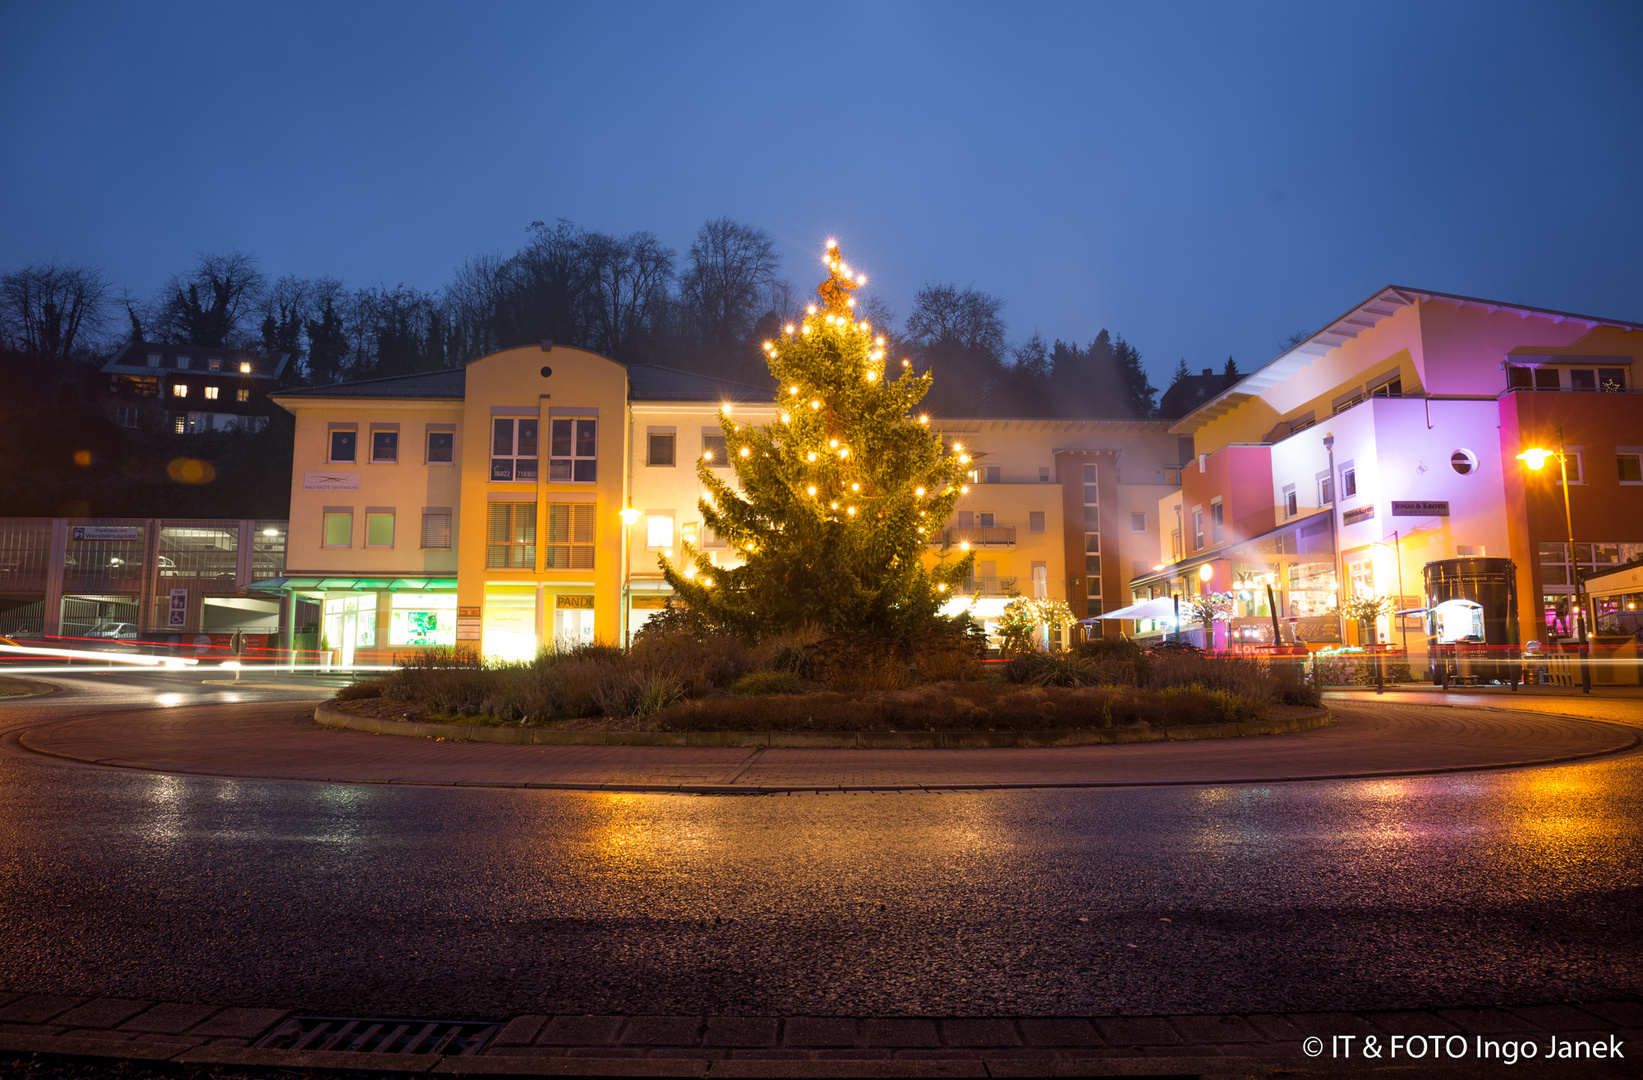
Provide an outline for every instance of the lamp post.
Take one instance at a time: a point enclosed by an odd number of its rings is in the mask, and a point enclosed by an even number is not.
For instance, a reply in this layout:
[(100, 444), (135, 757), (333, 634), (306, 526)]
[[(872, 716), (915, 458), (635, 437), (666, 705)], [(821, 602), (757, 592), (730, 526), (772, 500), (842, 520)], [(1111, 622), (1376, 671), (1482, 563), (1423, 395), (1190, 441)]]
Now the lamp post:
[(1334, 569), (1336, 578), (1335, 593), (1340, 648), (1346, 648), (1345, 618), (1342, 604), (1344, 575), (1342, 571), (1341, 532), (1339, 509), (1339, 497), (1333, 449), (1335, 440), (1332, 433), (1326, 433), (1323, 440), (1328, 456), (1331, 517), (1331, 528), (1334, 551)]
[(641, 516), (641, 512), (629, 505), (618, 512), (623, 524), (622, 557), (623, 563), (623, 579), (621, 599), (621, 629), (624, 650), (630, 645), (631, 595), (631, 527)]
[(1551, 457), (1555, 456), (1559, 459), (1565, 513), (1569, 563), (1574, 589), (1572, 600), (1574, 604), (1580, 656), (1579, 662), (1583, 692), (1591, 693), (1591, 678), (1587, 648), (1586, 624), (1574, 538), (1567, 471), (1566, 450), (1562, 428), (1557, 427), (1558, 448), (1556, 452), (1542, 448), (1529, 448), (1516, 456), (1532, 470), (1539, 471)]

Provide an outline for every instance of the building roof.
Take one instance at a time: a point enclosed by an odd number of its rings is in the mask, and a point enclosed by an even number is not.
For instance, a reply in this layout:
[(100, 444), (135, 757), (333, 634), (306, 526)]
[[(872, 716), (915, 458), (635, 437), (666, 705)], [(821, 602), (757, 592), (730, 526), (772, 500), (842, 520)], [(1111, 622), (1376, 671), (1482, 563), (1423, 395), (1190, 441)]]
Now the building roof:
[(1158, 419), (1174, 420), (1183, 417), (1238, 382), (1242, 376), (1218, 373), (1210, 369), (1203, 369), (1202, 374), (1185, 376), (1170, 385), (1160, 397), (1157, 409)]
[[(102, 373), (113, 374), (153, 375), (159, 372), (183, 371), (210, 373), (209, 361), (213, 359), (220, 361), (217, 373), (262, 380), (280, 380), (290, 361), (291, 353), (272, 354), (240, 349), (142, 342), (129, 343), (102, 367)], [(241, 364), (251, 364), (250, 372), (241, 372)]]
[(1482, 307), (1492, 313), (1498, 311), (1585, 324), (1588, 330), (1603, 326), (1627, 330), (1643, 330), (1643, 323), (1573, 313), (1435, 291), (1388, 285), (1333, 320), (1256, 371), (1249, 374), (1182, 416), (1174, 431), (1188, 435), (1207, 422), (1225, 414), (1276, 385), (1315, 360), (1370, 329), (1399, 310), (1423, 301), (1440, 300), (1462, 306)]
[[(769, 389), (655, 365), (627, 364), (631, 400), (708, 402), (725, 401), (772, 401), (773, 393)], [(286, 391), (277, 397), (339, 397), (434, 399), (461, 400), (465, 393), (465, 367), (346, 382), (324, 386), (298, 388)]]
[(428, 372), (360, 380), (320, 386), (296, 388), (275, 395), (276, 400), (291, 397), (340, 397), (438, 399), (462, 400), (465, 389), (465, 369), (442, 369)]

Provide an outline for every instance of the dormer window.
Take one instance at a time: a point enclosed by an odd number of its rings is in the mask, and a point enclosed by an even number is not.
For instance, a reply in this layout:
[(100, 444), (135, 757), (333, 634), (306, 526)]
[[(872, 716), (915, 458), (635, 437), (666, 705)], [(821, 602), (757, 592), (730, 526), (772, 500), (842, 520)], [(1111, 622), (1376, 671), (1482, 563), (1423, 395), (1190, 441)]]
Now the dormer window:
[(213, 357), (208, 359), (207, 363), (209, 371), (219, 371), (221, 368), (221, 358)]
[(160, 368), (163, 358), (161, 354), (149, 353), (146, 358), (148, 367), (153, 368)]
[(241, 362), (240, 367), (240, 373), (245, 374), (250, 374), (252, 371), (252, 364), (247, 361), (245, 362)]
[(177, 355), (175, 362), (176, 369), (181, 370), (186, 370), (190, 368), (190, 357), (183, 355)]

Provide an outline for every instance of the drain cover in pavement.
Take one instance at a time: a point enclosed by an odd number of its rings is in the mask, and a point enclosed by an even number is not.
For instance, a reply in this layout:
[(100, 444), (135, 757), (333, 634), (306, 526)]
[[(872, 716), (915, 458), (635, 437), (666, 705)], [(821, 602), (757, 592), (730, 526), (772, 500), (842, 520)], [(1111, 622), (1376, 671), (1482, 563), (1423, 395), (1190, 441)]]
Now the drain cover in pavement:
[(256, 1044), (260, 1048), (306, 1051), (360, 1052), (367, 1053), (472, 1055), (478, 1053), (499, 1028), (497, 1024), (474, 1022), (298, 1016), (290, 1018)]

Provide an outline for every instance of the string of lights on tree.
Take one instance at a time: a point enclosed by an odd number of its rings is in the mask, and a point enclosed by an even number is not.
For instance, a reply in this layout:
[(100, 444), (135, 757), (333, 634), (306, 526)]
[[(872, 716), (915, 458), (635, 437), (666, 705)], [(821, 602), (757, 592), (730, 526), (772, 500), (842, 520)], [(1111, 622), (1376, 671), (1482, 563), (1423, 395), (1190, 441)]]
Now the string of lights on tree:
[(973, 561), (966, 543), (959, 558), (926, 570), (919, 556), (940, 534), (958, 499), (969, 490), (960, 477), (971, 460), (960, 444), (948, 449), (916, 407), (932, 386), (932, 375), (914, 373), (909, 360), (890, 361), (887, 337), (854, 314), (854, 293), (867, 279), (846, 265), (835, 242), (829, 241), (824, 260), (829, 275), (818, 288), (819, 301), (763, 348), (777, 386), (776, 419), (770, 424), (741, 423), (730, 404), (722, 407), (720, 422), (737, 485), (732, 486), (705, 456), (697, 468), (705, 493), (699, 505), (707, 528), (743, 559), (740, 567), (718, 567), (695, 544), (682, 544), (680, 566), (663, 557), (663, 573), (680, 600), (721, 624), (755, 634), (811, 622), (827, 628), (902, 632), (928, 620), (966, 581)]

